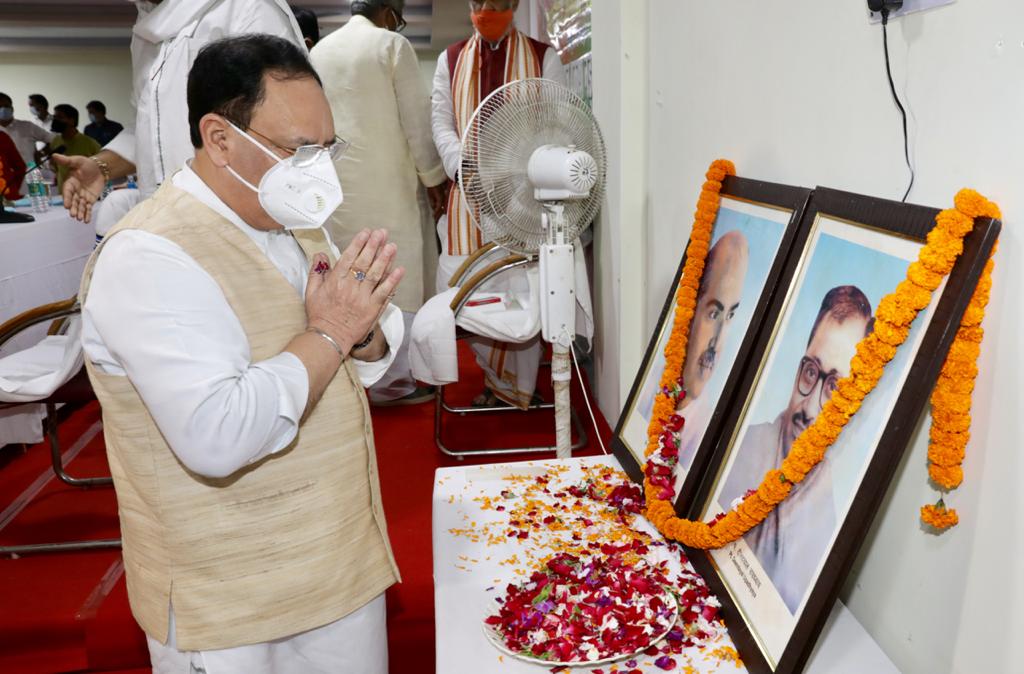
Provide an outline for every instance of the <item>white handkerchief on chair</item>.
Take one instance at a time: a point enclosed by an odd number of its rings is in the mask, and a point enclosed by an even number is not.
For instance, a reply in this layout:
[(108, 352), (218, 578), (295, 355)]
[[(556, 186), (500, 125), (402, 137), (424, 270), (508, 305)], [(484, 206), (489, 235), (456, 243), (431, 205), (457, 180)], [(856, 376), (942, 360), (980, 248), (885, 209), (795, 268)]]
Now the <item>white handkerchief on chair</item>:
[(76, 374), (83, 365), (83, 352), (81, 344), (81, 316), (70, 317), (66, 334), (48, 336), (34, 346), (0, 359), (0, 402), (30, 402), (45, 399)]
[(449, 305), (459, 290), (456, 287), (429, 299), (419, 310), (413, 320), (409, 349), (409, 361), (411, 371), (415, 379), (432, 385), (445, 385), (458, 380), (458, 361), (456, 340), (455, 317)]

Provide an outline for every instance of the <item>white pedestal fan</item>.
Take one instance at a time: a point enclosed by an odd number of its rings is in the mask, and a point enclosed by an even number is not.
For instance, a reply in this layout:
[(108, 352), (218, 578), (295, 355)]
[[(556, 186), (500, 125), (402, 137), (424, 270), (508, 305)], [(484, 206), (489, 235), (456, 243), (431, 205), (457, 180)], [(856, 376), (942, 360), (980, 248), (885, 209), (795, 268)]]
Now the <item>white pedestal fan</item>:
[(587, 104), (578, 96), (561, 84), (545, 79), (527, 79), (510, 82), (489, 95), (476, 110), (463, 134), (459, 185), (475, 222), (488, 240), (509, 251), (539, 260), (541, 326), (543, 339), (552, 344), (552, 377), (555, 396), (556, 452), (559, 458), (569, 457), (571, 449), (570, 409), (571, 350), (575, 332), (576, 300), (574, 278), (574, 247), (579, 245), (579, 236), (592, 222), (601, 204), (606, 177), (606, 154), (601, 132)]

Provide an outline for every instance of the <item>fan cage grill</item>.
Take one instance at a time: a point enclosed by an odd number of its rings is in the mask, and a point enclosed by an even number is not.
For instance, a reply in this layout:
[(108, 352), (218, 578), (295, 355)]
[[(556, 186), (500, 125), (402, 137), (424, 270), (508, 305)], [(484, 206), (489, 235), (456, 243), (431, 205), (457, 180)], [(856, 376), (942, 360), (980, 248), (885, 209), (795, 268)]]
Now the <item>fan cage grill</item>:
[(514, 81), (497, 90), (485, 99), (474, 113), (464, 133), (460, 174), (460, 187), (474, 221), (487, 239), (506, 249), (530, 255), (535, 254), (547, 239), (541, 224), (542, 205), (536, 201), (527, 174), (527, 165), (533, 151), (544, 145), (572, 146), (591, 155), (596, 163), (598, 178), (587, 199), (564, 202), (567, 241), (575, 240), (593, 221), (602, 202), (606, 175), (606, 152), (600, 130), (586, 103), (568, 88), (550, 80), (534, 78)]

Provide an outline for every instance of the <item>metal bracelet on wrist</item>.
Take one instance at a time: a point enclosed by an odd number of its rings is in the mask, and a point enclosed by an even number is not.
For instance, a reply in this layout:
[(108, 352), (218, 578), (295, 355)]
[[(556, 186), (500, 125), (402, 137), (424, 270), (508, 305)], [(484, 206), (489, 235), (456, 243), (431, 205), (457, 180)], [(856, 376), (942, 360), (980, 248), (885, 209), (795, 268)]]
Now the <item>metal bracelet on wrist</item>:
[(89, 159), (93, 161), (99, 168), (104, 178), (104, 188), (101, 195), (101, 198), (106, 196), (111, 191), (110, 176), (110, 170), (109, 165), (106, 161), (95, 156), (90, 156)]
[(101, 159), (96, 156), (90, 156), (89, 159), (93, 161), (98, 167), (103, 175), (105, 182), (110, 182), (110, 171), (109, 164), (105, 160)]
[(352, 351), (356, 351), (364, 348), (368, 346), (373, 340), (375, 336), (375, 329), (371, 329), (371, 331), (367, 335), (364, 340), (352, 346)]
[(345, 360), (346, 356), (339, 344), (329, 335), (325, 332), (317, 328), (308, 328), (307, 332), (315, 333), (324, 339), (334, 348), (343, 361)]

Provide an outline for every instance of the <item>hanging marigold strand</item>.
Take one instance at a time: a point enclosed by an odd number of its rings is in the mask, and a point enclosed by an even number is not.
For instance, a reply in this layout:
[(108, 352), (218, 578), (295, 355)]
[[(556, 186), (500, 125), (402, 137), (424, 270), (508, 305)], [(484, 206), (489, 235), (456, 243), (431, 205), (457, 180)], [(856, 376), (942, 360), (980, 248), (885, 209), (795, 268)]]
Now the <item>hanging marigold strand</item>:
[[(665, 365), (660, 382), (660, 389), (655, 398), (648, 430), (648, 440), (644, 455), (649, 457), (659, 449), (666, 422), (674, 413), (680, 393), (678, 384), (680, 379), (687, 346), (689, 328), (696, 306), (696, 297), (710, 243), (713, 227), (719, 208), (722, 183), (727, 176), (735, 174), (735, 167), (731, 161), (720, 159), (711, 164), (706, 174), (706, 180), (702, 187), (694, 218), (682, 276), (677, 293), (673, 324), (669, 341), (665, 348)], [(660, 500), (666, 501), (671, 499), (671, 477), (651, 476), (652, 470), (650, 465), (646, 471), (645, 490), (648, 502)]]
[[(981, 324), (990, 296), (996, 244), (986, 264), (946, 359), (931, 398), (931, 428), (929, 436), (929, 475), (935, 484), (947, 491), (957, 488), (963, 480), (962, 463), (969, 438), (971, 398), (978, 370), (977, 363), (984, 334)], [(921, 507), (921, 521), (941, 531), (956, 525), (959, 520), (957, 510), (947, 508), (941, 496), (935, 504), (926, 505)], [(956, 208), (971, 217), (1002, 218), (999, 208), (993, 203), (968, 193), (957, 197)]]
[[(645, 476), (646, 517), (662, 534), (687, 546), (704, 549), (717, 548), (735, 540), (761, 522), (819, 462), (881, 378), (884, 368), (910, 333), (910, 326), (920, 311), (930, 304), (933, 291), (937, 289), (963, 250), (963, 239), (973, 228), (976, 216), (998, 217), (998, 208), (976, 192), (963, 190), (955, 196), (955, 208), (941, 211), (916, 261), (909, 266), (906, 279), (878, 304), (874, 331), (857, 345), (850, 376), (839, 381), (837, 389), (813, 423), (797, 438), (779, 469), (769, 470), (756, 490), (752, 490), (738, 506), (709, 523), (677, 518), (672, 503), (671, 476), (664, 476), (664, 461), (655, 460), (663, 453), (675, 451), (671, 438), (682, 424), (673, 414), (683, 393), (680, 378), (683, 368), (690, 323), (720, 201), (721, 184), (726, 175), (736, 175), (733, 163), (718, 159), (710, 165), (700, 196), (679, 288), (672, 332), (665, 350), (666, 361), (648, 430)], [(991, 262), (966, 314), (958, 338), (964, 341), (950, 350), (943, 372), (954, 377), (933, 402), (933, 414), (943, 418), (939, 432), (967, 433), (969, 425), (969, 395), (977, 370), (975, 363), (980, 337), (980, 324), (990, 285)], [(922, 518), (934, 526), (956, 524), (956, 511), (947, 511), (941, 502), (922, 509)], [(942, 454), (939, 460), (948, 461), (952, 457)]]

